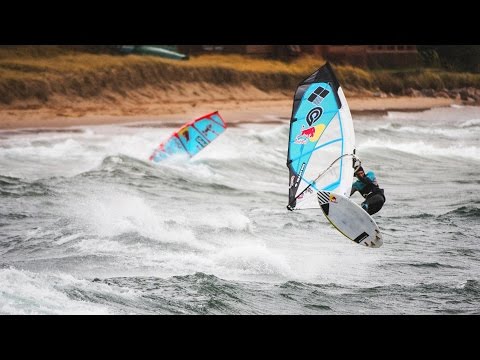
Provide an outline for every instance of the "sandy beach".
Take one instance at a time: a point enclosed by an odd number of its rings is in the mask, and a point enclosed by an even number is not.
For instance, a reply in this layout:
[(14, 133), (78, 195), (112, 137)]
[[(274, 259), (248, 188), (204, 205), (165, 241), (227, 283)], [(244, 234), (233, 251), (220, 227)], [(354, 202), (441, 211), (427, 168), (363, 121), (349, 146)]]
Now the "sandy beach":
[[(216, 94), (211, 93), (203, 97), (185, 93), (182, 97), (170, 98), (164, 93), (146, 89), (141, 92), (133, 92), (126, 97), (120, 97), (114, 94), (97, 100), (71, 99), (58, 98), (43, 104), (36, 102), (24, 102), (0, 107), (0, 129), (43, 128), (56, 128), (108, 124), (143, 123), (155, 123), (159, 126), (169, 126), (183, 123), (213, 111), (218, 110), (229, 124), (244, 122), (252, 122), (273, 123), (291, 118), (292, 98), (283, 93), (267, 93), (254, 89), (228, 89), (228, 96), (225, 96), (225, 89), (220, 88)], [(353, 115), (364, 113), (385, 113), (389, 111), (422, 111), (435, 107), (449, 106), (461, 101), (448, 98), (416, 97), (374, 97), (358, 96), (346, 94)]]

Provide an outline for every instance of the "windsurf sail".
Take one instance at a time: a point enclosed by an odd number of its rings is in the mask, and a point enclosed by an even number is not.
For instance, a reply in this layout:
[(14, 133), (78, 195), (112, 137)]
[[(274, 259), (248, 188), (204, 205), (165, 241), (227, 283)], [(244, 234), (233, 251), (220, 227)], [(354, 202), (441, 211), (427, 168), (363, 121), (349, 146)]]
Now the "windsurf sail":
[(203, 116), (184, 125), (158, 146), (150, 157), (150, 161), (159, 162), (172, 155), (188, 155), (190, 158), (194, 156), (224, 132), (226, 128), (226, 124), (223, 119), (217, 111)]
[(353, 179), (355, 156), (355, 137), (352, 117), (343, 91), (329, 63), (327, 63), (300, 83), (295, 92), (290, 127), (287, 161), (289, 172), (289, 202), (287, 206), (288, 210), (314, 208), (320, 208), (315, 194), (320, 190), (335, 192), (350, 198), (350, 193)]

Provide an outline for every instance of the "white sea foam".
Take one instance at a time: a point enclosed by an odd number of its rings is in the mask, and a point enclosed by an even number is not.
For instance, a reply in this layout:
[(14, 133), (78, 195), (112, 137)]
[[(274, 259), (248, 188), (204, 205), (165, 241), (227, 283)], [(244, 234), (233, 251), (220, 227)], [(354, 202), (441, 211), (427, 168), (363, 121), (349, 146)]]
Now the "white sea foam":
[(64, 290), (74, 286), (85, 288), (93, 287), (90, 282), (83, 280), (79, 280), (68, 274), (44, 274), (12, 269), (0, 269), (0, 314), (106, 314), (110, 313), (108, 306), (106, 306), (85, 301), (71, 299)]
[(472, 119), (470, 120), (464, 121), (459, 124), (459, 127), (463, 128), (480, 127), (480, 119)]
[(248, 275), (274, 275), (287, 276), (292, 275), (292, 271), (285, 257), (270, 250), (264, 246), (256, 244), (246, 245), (226, 248), (215, 255), (213, 259), (217, 265), (227, 268), (231, 272), (234, 268), (238, 272)]
[(362, 150), (370, 148), (390, 149), (413, 154), (420, 156), (429, 156), (427, 157), (435, 156), (458, 157), (479, 160), (480, 158), (480, 147), (474, 146), (452, 145), (444, 147), (427, 143), (423, 141), (409, 142), (397, 142), (390, 140), (369, 139), (362, 143)]
[[(105, 189), (91, 189), (87, 192), (85, 197), (78, 201), (73, 200), (66, 203), (67, 211), (79, 221), (87, 226), (87, 231), (92, 232), (97, 235), (103, 237), (110, 237), (126, 233), (133, 232), (145, 237), (163, 242), (175, 242), (186, 243), (192, 246), (196, 245), (201, 246), (196, 240), (195, 236), (190, 229), (186, 228), (178, 227), (171, 229), (165, 224), (173, 218), (170, 215), (163, 213), (161, 209), (157, 209), (147, 203), (142, 197), (120, 191)], [(182, 214), (178, 216), (182, 219)]]

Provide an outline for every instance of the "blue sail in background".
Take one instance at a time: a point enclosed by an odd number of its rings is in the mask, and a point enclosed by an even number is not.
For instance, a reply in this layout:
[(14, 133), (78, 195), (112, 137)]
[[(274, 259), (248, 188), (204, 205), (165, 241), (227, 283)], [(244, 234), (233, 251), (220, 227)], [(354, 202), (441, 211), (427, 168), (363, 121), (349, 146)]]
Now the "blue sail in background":
[(192, 157), (199, 152), (226, 130), (226, 124), (220, 115), (217, 111), (201, 117), (190, 122), (184, 125), (174, 133), (165, 141), (158, 146), (150, 157), (151, 161), (158, 162), (172, 155), (181, 155), (183, 154)]

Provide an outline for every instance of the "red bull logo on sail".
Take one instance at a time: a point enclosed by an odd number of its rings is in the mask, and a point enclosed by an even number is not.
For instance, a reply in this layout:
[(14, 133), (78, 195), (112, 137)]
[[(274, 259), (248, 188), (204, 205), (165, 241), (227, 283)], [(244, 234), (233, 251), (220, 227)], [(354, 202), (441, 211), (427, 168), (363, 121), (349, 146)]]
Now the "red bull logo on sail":
[(302, 126), (302, 130), (300, 136), (305, 136), (310, 138), (314, 136), (315, 134), (315, 127), (310, 127), (306, 129), (303, 128), (303, 126)]
[(325, 125), (321, 124), (322, 125), (313, 126), (306, 128), (305, 128), (303, 124), (299, 134), (296, 136), (295, 141), (296, 144), (306, 144), (308, 139), (311, 142), (316, 142), (319, 138), (323, 132), (325, 128)]

